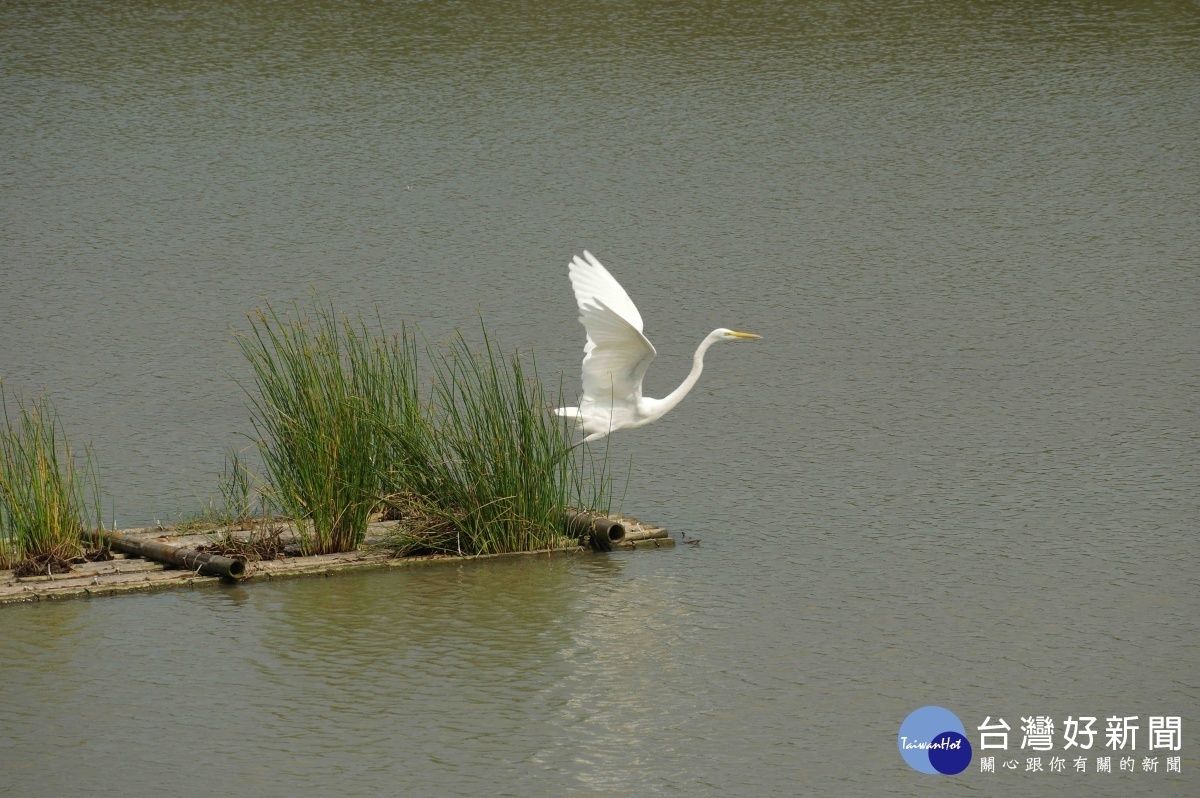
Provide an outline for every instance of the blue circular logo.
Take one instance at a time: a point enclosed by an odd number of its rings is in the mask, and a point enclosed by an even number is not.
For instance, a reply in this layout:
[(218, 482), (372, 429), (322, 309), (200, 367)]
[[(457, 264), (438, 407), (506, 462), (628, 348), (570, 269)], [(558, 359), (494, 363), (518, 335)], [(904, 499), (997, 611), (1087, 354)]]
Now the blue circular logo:
[(908, 715), (901, 725), (898, 736), (898, 742), (901, 755), (912, 768), (923, 773), (953, 775), (960, 773), (970, 765), (972, 758), (972, 748), (966, 736), (966, 729), (955, 714), (944, 708), (936, 706), (927, 706), (916, 710)]

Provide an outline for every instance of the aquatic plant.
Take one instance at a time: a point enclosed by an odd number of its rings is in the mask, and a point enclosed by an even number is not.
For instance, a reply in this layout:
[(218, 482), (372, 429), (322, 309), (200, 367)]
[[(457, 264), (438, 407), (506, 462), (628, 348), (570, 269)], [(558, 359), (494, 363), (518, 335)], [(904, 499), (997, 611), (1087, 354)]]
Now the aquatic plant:
[(228, 446), (223, 469), (219, 477), (218, 485), (222, 500), (220, 507), (220, 514), (226, 523), (244, 521), (253, 515), (254, 510), (251, 486), (251, 474), (243, 462), (237, 449)]
[[(553, 415), (532, 363), (528, 373), (520, 355), (501, 356), (484, 331), (484, 349), (476, 353), (460, 335), (443, 347), (419, 346), (406, 328), (391, 338), (314, 301), (307, 317), (285, 323), (270, 307), (252, 317), (252, 333), (238, 335), (238, 344), (253, 366), (258, 393), (251, 393), (253, 419), (267, 483), (264, 493), (300, 525), (302, 550), (309, 554), (351, 550), (362, 542), (370, 515), (381, 507), (388, 517), (406, 519), (403, 527), (387, 544), (398, 552), (449, 551), (466, 555), (549, 548), (561, 542), (565, 506), (607, 506), (610, 491), (606, 467), (587, 458), (585, 450), (572, 448), (568, 423)], [(422, 399), (418, 365), (424, 359), (433, 364), (428, 399)]]
[(69, 570), (69, 562), (85, 554), (80, 532), (101, 526), (100, 486), (91, 450), (85, 447), (82, 468), (77, 470), (75, 452), (69, 445), (60, 420), (48, 395), (28, 401), (16, 398), (16, 413), (11, 415), (7, 397), (0, 380), (0, 404), (4, 421), (0, 428), (0, 567), (6, 568), (25, 565), (29, 571)]
[(270, 502), (263, 496), (252, 489), (253, 476), (242, 460), (238, 450), (227, 446), (223, 469), (218, 474), (219, 502), (211, 496), (197, 508), (178, 512), (172, 525), (180, 534), (192, 534), (209, 530), (218, 527), (232, 527), (248, 525), (256, 516), (255, 502), (257, 497), (260, 508), (258, 515), (265, 519), (270, 516)]
[(356, 324), (313, 301), (312, 315), (287, 324), (269, 307), (251, 318), (251, 334), (237, 334), (238, 345), (253, 367), (258, 393), (250, 393), (254, 414), (253, 421), (267, 482), (267, 496), (295, 520), (300, 530), (299, 545), (306, 555), (352, 550), (361, 544), (381, 483), (386, 451), (378, 419), (391, 417), (404, 395), (391, 393), (397, 379), (405, 373), (398, 343), (370, 333), (361, 320)]
[(551, 412), (556, 405), (548, 399), (536, 375), (536, 363), (530, 355), (528, 370), (519, 352), (500, 354), (483, 329), (483, 349), (475, 350), (458, 334), (445, 347), (427, 352), (433, 367), (432, 396), (415, 425), (383, 425), (396, 444), (386, 485), (390, 490), (389, 506), (408, 522), (387, 542), (400, 551), (440, 550), (473, 555), (552, 548), (562, 544), (565, 507), (576, 504), (607, 509), (610, 493), (605, 461), (595, 462), (582, 449), (572, 448), (570, 427)]

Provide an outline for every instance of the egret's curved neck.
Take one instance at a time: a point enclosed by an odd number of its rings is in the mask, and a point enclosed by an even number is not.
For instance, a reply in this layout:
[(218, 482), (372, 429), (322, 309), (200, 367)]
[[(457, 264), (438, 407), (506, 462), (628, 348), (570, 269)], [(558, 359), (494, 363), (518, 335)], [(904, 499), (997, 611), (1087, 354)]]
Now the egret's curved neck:
[(720, 331), (714, 331), (707, 336), (698, 347), (693, 358), (693, 367), (685, 379), (672, 393), (660, 400), (657, 409), (659, 415), (663, 414), (677, 406), (696, 384), (703, 371), (703, 358), (708, 348), (721, 339)]

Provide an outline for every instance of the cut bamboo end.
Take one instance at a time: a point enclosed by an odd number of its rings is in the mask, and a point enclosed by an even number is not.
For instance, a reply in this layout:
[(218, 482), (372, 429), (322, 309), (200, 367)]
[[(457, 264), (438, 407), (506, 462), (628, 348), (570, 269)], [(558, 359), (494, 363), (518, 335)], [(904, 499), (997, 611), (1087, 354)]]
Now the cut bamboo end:
[(626, 538), (628, 530), (624, 523), (598, 513), (568, 509), (565, 513), (565, 525), (569, 535), (579, 540), (587, 542), (596, 551), (611, 551), (614, 545)]

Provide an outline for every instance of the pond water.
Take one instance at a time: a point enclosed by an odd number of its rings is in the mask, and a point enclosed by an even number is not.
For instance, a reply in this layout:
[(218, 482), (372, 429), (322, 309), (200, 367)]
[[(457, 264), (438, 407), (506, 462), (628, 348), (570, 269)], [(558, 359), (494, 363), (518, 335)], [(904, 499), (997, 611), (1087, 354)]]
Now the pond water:
[[(646, 392), (665, 396), (689, 369), (699, 339), (718, 325), (756, 332), (763, 340), (714, 348), (698, 388), (662, 422), (613, 437), (610, 455), (625, 480), (621, 509), (701, 541), (672, 551), (529, 559), (56, 604), (0, 610), (0, 795), (1195, 795), (1200, 720), (1197, 415), (1200, 15), (1192, 2), (11, 2), (0, 9), (0, 373), (7, 391), (50, 392), (76, 441), (90, 441), (101, 464), (108, 518), (122, 527), (168, 520), (215, 492), (225, 447), (245, 445), (249, 416), (232, 331), (265, 302), (285, 311), (315, 293), (339, 309), (417, 325), (432, 341), (481, 318), (503, 346), (534, 349), (542, 376), (576, 388), (582, 347), (565, 265), (586, 247), (628, 288), (659, 351)], [(1012, 726), (1010, 751), (953, 779), (914, 772), (895, 740), (911, 710), (937, 703), (959, 715), (974, 745), (986, 718)], [(1067, 716), (1137, 716), (1136, 772), (1122, 772), (1101, 730), (1083, 775), (1063, 746)], [(1022, 716), (1050, 716), (1058, 726), (1042, 772), (1026, 772)], [(1182, 717), (1182, 749), (1151, 751), (1149, 717)], [(1113, 755), (1113, 774), (1096, 773), (1096, 755)]]

